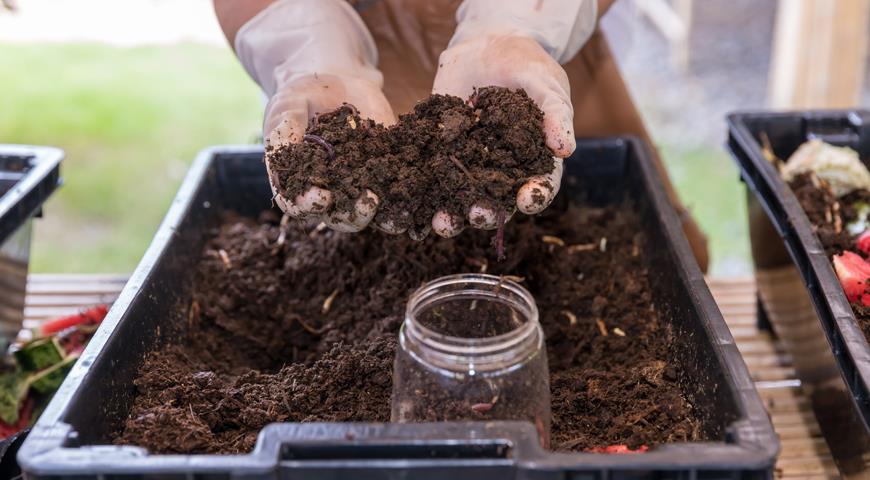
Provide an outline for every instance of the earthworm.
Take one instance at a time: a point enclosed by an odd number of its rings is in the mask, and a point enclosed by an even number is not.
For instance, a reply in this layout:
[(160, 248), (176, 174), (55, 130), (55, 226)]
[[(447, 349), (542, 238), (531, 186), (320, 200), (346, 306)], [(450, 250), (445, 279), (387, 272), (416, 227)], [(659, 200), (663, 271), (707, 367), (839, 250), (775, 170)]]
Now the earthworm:
[(500, 209), (497, 214), (497, 221), (498, 227), (495, 239), (495, 244), (497, 256), (497, 261), (502, 261), (506, 258), (505, 254), (504, 243), (504, 230), (506, 218), (506, 213), (504, 209)]
[(303, 137), (303, 141), (317, 144), (322, 147), (327, 151), (328, 155), (330, 161), (335, 159), (335, 151), (333, 146), (328, 142), (321, 137), (317, 135), (311, 134), (305, 134)]
[(357, 108), (353, 105), (349, 103), (343, 103), (343, 106), (347, 107), (351, 110), (354, 115), (358, 115), (359, 116), (360, 114)]

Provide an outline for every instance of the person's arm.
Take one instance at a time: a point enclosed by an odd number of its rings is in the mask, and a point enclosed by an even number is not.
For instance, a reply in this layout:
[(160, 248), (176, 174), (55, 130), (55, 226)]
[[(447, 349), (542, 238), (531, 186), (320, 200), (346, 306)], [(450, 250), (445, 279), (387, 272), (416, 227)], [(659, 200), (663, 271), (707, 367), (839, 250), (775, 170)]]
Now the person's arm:
[(220, 26), (224, 34), (231, 46), (235, 47), (235, 42), (236, 34), (243, 25), (276, 0), (214, 0), (213, 4), (216, 16)]
[[(561, 65), (575, 56), (594, 31), (600, 7), (609, 8), (612, 0), (574, 0), (464, 0), (457, 12), (457, 28), (448, 46), (439, 59), (439, 68), (434, 81), (433, 92), (453, 95), (466, 98), (477, 88), (492, 85), (524, 90), (544, 112), (544, 129), (547, 145), (554, 154), (554, 168), (551, 174), (532, 179), (520, 188), (517, 195), (517, 209), (528, 214), (536, 214), (546, 208), (558, 192), (562, 171), (562, 159), (570, 155), (576, 147), (573, 129), (573, 115), (568, 78)], [(496, 222), (496, 212), (481, 206), (473, 206), (467, 221), (474, 227), (491, 228)], [(439, 212), (441, 220), (432, 228), (448, 236), (455, 233), (450, 225), (462, 225), (462, 219), (452, 219), (445, 212)]]
[(599, 20), (604, 16), (610, 8), (617, 0), (597, 0), (597, 16)]
[[(245, 23), (270, 4), (276, 0), (214, 0), (213, 4), (218, 21), (230, 45), (234, 45), (236, 34), (241, 27)], [(597, 15), (599, 19), (606, 13), (616, 0), (597, 0)]]
[[(393, 112), (381, 89), (383, 82), (382, 73), (376, 68), (377, 54), (374, 40), (356, 11), (344, 0), (215, 0), (214, 7), (220, 24), (243, 66), (269, 99), (264, 116), (263, 133), (265, 142), (274, 147), (302, 141), (308, 123), (314, 114), (332, 111), (346, 102), (355, 106), (363, 116), (388, 125), (396, 121)], [(333, 197), (330, 191), (313, 186), (294, 198), (285, 198), (278, 193), (278, 185), (272, 184), (276, 205), (293, 217), (321, 217), (328, 226), (340, 231), (358, 231), (365, 228), (375, 215), (379, 199), (370, 191), (364, 192), (351, 212), (333, 209)], [(274, 178), (268, 156), (266, 163), (270, 181)]]

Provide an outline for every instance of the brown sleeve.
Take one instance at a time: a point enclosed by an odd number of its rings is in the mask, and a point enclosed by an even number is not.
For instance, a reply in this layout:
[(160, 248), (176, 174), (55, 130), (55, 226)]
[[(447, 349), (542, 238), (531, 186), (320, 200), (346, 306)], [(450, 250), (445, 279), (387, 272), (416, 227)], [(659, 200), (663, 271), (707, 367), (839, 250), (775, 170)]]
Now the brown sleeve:
[(564, 66), (570, 80), (575, 132), (579, 136), (597, 136), (634, 135), (646, 141), (651, 147), (654, 163), (662, 178), (667, 195), (683, 221), (684, 230), (701, 268), (706, 271), (709, 261), (706, 237), (683, 205), (671, 182), (667, 171), (632, 99), (603, 33), (598, 29), (578, 55)]

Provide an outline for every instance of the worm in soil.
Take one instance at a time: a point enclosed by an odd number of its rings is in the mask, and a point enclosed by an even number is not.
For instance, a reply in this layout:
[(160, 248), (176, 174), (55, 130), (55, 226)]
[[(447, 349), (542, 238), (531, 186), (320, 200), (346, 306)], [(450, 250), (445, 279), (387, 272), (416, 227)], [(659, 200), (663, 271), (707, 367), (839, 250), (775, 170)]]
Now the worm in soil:
[(304, 142), (315, 143), (322, 147), (327, 151), (328, 155), (330, 161), (335, 159), (335, 151), (333, 146), (328, 142), (321, 137), (317, 135), (311, 134), (306, 134), (302, 137)]
[(502, 261), (506, 259), (505, 253), (504, 242), (504, 230), (506, 218), (506, 213), (504, 209), (500, 209), (497, 214), (497, 221), (498, 227), (495, 239), (495, 244), (497, 256), (497, 261)]

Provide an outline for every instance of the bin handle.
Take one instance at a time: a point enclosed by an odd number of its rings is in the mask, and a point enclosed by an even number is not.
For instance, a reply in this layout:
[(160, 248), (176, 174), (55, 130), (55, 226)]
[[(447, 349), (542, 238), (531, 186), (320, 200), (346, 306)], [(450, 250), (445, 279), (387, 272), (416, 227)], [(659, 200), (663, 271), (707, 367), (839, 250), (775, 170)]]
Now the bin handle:
[(285, 461), (306, 462), (349, 460), (399, 460), (406, 461), (423, 460), (428, 461), (451, 460), (514, 460), (520, 457), (527, 458), (543, 457), (545, 452), (539, 444), (536, 428), (530, 422), (501, 421), (497, 422), (456, 422), (401, 424), (395, 423), (277, 423), (268, 425), (261, 431), (255, 452)]

